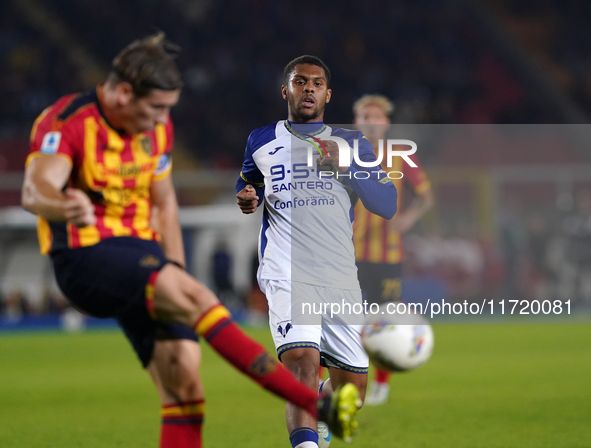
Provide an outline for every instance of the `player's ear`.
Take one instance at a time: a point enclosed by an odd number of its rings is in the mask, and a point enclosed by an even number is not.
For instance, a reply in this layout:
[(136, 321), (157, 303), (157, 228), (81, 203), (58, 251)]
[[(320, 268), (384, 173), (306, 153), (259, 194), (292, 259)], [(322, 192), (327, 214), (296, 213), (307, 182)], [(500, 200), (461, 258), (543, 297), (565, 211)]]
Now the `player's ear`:
[(327, 90), (326, 101), (324, 102), (328, 103), (330, 102), (332, 91), (333, 90), (329, 89)]
[(130, 103), (134, 96), (133, 88), (130, 83), (126, 82), (121, 82), (116, 86), (117, 98), (118, 103), (122, 105), (126, 105)]
[(286, 100), (288, 99), (288, 90), (287, 86), (283, 85), (281, 87), (281, 91), (283, 99)]

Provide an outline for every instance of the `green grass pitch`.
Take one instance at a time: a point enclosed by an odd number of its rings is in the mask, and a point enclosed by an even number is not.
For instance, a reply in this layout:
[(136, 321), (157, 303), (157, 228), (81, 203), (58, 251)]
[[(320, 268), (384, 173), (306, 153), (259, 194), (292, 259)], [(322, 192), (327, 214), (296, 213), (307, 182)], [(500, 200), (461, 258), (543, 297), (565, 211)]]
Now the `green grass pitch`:
[[(526, 448), (591, 447), (591, 326), (521, 326), (480, 325), (476, 326), (435, 326), (436, 345), (432, 360), (414, 372), (396, 375), (392, 380), (392, 399), (386, 406), (363, 408), (360, 415), (361, 430), (351, 447), (471, 447)], [(121, 333), (117, 331), (96, 331), (79, 334), (47, 333), (0, 334), (0, 448), (156, 448), (159, 428), (159, 403), (150, 383)], [(206, 447), (276, 448), (289, 446), (283, 415), (283, 403), (234, 371), (206, 346), (202, 371), (207, 397), (204, 439)], [(249, 333), (270, 347), (269, 330), (251, 329)], [(331, 446), (335, 448), (347, 445), (335, 439)]]

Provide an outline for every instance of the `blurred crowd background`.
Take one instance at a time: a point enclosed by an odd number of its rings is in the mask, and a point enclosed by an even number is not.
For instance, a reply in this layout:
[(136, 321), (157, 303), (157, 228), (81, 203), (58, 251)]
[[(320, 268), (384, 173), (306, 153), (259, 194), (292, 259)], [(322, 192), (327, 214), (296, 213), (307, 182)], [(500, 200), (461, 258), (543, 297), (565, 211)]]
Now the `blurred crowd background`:
[[(434, 125), (516, 124), (586, 124), (591, 113), (591, 2), (576, 0), (410, 0), (357, 2), (330, 0), (315, 4), (261, 0), (246, 2), (235, 0), (18, 0), (3, 2), (0, 26), (0, 206), (6, 211), (19, 204), (19, 190), (31, 124), (39, 113), (64, 94), (93, 88), (107, 74), (111, 60), (128, 42), (160, 29), (182, 48), (178, 58), (186, 84), (179, 104), (172, 113), (177, 135), (175, 177), (182, 207), (233, 203), (232, 188), (242, 160), (246, 140), (251, 130), (285, 117), (286, 106), (280, 96), (284, 64), (303, 53), (321, 57), (332, 70), (333, 99), (327, 109), (327, 123), (351, 123), (353, 102), (365, 93), (381, 93), (395, 101), (395, 123)], [(490, 149), (450, 144), (432, 145), (417, 154), (432, 180), (437, 201), (435, 210), (407, 235), (407, 294), (439, 294), (451, 300), (482, 300), (483, 296), (525, 300), (561, 298), (586, 307), (591, 305), (591, 168), (590, 146), (559, 136), (558, 150), (544, 149), (534, 139), (521, 145), (519, 151), (501, 147)], [(59, 310), (66, 306), (57, 289), (49, 284), (27, 293), (28, 279), (20, 289), (14, 277), (35, 258), (21, 255), (32, 249), (33, 231), (0, 218), (0, 314), (11, 317)], [(235, 306), (264, 313), (264, 303), (251, 292), (251, 264), (234, 260), (234, 246), (224, 240), (222, 232), (203, 257), (209, 260), (197, 274)], [(186, 234), (189, 248), (199, 234), (198, 226)]]

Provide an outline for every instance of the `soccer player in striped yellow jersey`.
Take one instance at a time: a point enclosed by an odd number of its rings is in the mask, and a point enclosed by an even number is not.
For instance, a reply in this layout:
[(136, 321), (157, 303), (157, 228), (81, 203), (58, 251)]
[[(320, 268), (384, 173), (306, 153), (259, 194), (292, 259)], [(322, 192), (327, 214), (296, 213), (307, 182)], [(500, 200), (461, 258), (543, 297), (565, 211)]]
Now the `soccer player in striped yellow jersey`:
[[(369, 212), (360, 201), (356, 206), (353, 228), (356, 259), (360, 284), (366, 300), (371, 303), (381, 303), (399, 300), (401, 296), (401, 280), (404, 251), (402, 241), (402, 234), (412, 228), (424, 213), (433, 206), (434, 200), (430, 182), (415, 156), (409, 156), (418, 167), (411, 167), (400, 157), (393, 157), (392, 168), (386, 168), (387, 172), (402, 172), (403, 178), (396, 175), (391, 176), (398, 192), (398, 213), (389, 221)], [(394, 106), (387, 98), (381, 95), (365, 95), (354, 103), (353, 110), (355, 124), (370, 141), (374, 149), (378, 147), (379, 140), (385, 140)], [(390, 373), (376, 368), (376, 378), (370, 383), (365, 401), (366, 405), (377, 405), (385, 403), (389, 396), (389, 383)], [(415, 196), (410, 205), (405, 208), (402, 204), (404, 197), (404, 187), (406, 183), (410, 186)]]
[(73, 305), (90, 315), (117, 320), (152, 379), (160, 397), (162, 418), (160, 448), (200, 448), (204, 406), (203, 388), (198, 373), (201, 357), (196, 335), (204, 337), (220, 355), (266, 389), (304, 409), (316, 418), (327, 418), (341, 437), (350, 437), (356, 389), (351, 385), (332, 399), (319, 399), (318, 393), (299, 382), (258, 344), (243, 333), (213, 293), (186, 272), (177, 201), (171, 178), (171, 151), (173, 144), (173, 127), (168, 113), (179, 99), (182, 83), (171, 45), (161, 33), (132, 43), (116, 57), (106, 81), (88, 92), (65, 96), (44, 111), (35, 122), (31, 135), (31, 151), (27, 158), (22, 196), (23, 207), (39, 216), (38, 234), (42, 253), (51, 256), (58, 285)]

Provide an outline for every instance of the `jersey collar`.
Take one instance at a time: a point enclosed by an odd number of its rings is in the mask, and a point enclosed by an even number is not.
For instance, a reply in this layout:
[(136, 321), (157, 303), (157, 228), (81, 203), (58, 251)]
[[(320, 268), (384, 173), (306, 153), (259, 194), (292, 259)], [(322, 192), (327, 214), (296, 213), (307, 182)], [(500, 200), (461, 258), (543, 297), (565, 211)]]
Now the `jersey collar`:
[(123, 129), (117, 128), (108, 121), (105, 115), (102, 107), (103, 95), (103, 83), (97, 86), (95, 90), (95, 99), (98, 111), (101, 117), (107, 125), (118, 133), (122, 135), (128, 133)]
[(328, 128), (323, 122), (309, 123), (293, 123), (286, 119), (284, 123), (286, 129), (293, 135), (302, 140), (307, 141), (307, 137), (318, 135)]

